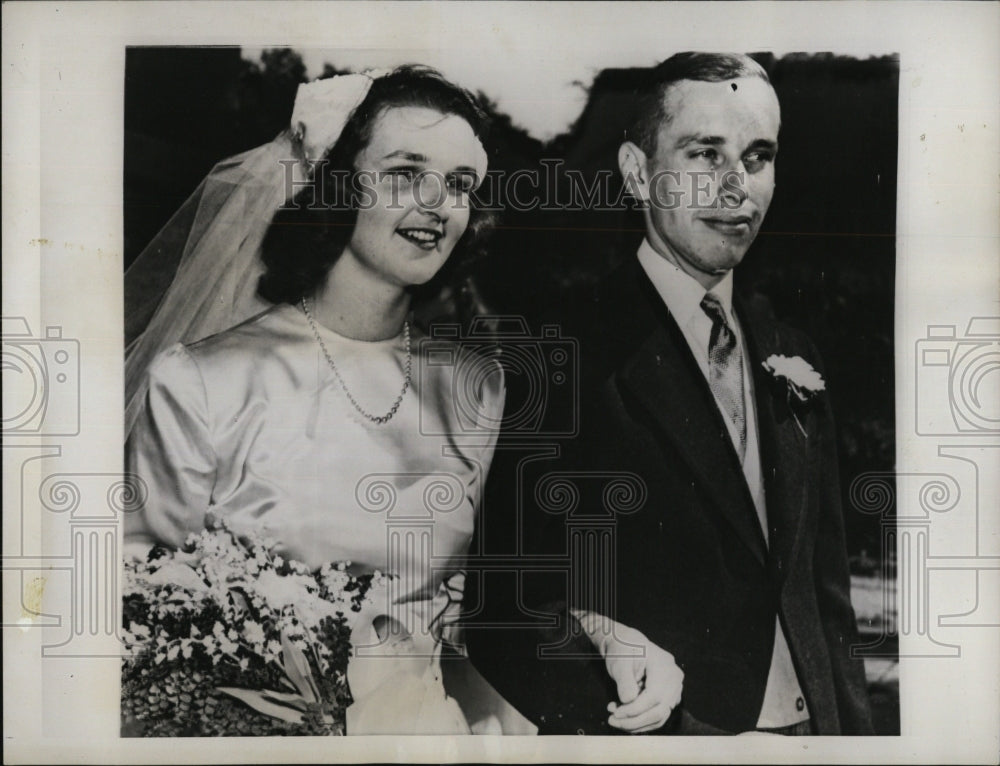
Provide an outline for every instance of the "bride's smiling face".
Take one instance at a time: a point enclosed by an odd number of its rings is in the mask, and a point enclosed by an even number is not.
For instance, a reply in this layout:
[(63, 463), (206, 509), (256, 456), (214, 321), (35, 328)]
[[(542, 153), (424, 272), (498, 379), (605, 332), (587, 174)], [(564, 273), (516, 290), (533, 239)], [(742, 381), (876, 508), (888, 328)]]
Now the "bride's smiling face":
[(469, 223), (470, 194), (477, 184), (477, 161), (483, 152), (470, 124), (460, 117), (424, 107), (405, 106), (388, 108), (376, 120), (369, 143), (355, 159), (361, 191), (357, 221), (350, 240), (341, 257), (348, 257), (389, 283), (401, 287), (422, 284), (431, 279), (444, 264)]

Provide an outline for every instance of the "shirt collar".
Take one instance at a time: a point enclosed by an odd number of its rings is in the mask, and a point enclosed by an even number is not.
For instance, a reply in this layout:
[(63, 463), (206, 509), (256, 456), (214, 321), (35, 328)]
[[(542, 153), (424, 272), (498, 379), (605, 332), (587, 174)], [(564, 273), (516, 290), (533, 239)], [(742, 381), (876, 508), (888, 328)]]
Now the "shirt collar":
[[(700, 305), (707, 291), (693, 278), (656, 252), (645, 238), (638, 251), (638, 258), (641, 265), (669, 310), (679, 325), (685, 326), (694, 318), (702, 318), (706, 316)], [(731, 270), (710, 290), (719, 300), (731, 322), (733, 318), (732, 302), (733, 280)]]

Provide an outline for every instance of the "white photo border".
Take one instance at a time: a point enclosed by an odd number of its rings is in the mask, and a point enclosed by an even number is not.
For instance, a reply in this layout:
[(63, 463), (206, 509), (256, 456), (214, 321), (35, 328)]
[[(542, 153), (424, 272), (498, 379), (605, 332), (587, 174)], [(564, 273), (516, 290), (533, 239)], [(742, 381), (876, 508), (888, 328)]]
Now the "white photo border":
[[(79, 347), (77, 428), (21, 442), (4, 438), (3, 570), (4, 620), (4, 755), (9, 763), (472, 761), (710, 763), (826, 763), (995, 762), (1000, 745), (1000, 640), (1000, 535), (995, 468), (1000, 442), (997, 429), (956, 430), (949, 383), (927, 377), (928, 351), (995, 344), (998, 323), (1000, 146), (1000, 6), (991, 3), (897, 2), (612, 3), (512, 3), (38, 2), (3, 5), (3, 316), (23, 318), (37, 338)], [(447, 51), (452, 59), (519, 72), (597, 47), (648, 50), (651, 64), (675, 50), (825, 51), (856, 56), (900, 54), (896, 314), (896, 381), (899, 532), (900, 610), (915, 621), (901, 637), (901, 736), (874, 738), (689, 738), (349, 737), (341, 739), (128, 740), (119, 738), (117, 660), (41, 650), (46, 629), (58, 629), (78, 562), (68, 558), (67, 514), (44, 513), (37, 488), (48, 456), (86, 492), (104, 492), (122, 468), (122, 120), (125, 46), (174, 44), (376, 50)], [(114, 535), (118, 526), (98, 513), (83, 520)], [(22, 616), (26, 591), (37, 597), (33, 618)], [(830, 159), (829, 147), (817, 147), (817, 163)]]

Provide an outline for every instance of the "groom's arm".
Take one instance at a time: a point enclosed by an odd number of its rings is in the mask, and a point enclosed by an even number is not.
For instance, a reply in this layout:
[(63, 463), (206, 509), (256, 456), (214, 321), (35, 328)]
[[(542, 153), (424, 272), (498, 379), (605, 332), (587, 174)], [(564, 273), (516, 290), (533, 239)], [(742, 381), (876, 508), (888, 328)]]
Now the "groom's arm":
[[(521, 412), (529, 411), (537, 392), (529, 375), (513, 369), (508, 375), (505, 419), (485, 487), (473, 543), (466, 594), (465, 640), (473, 665), (507, 701), (545, 733), (615, 733), (607, 724), (607, 705), (614, 697), (614, 687), (592, 642), (579, 630), (574, 630), (567, 608), (567, 584), (562, 573), (539, 566), (539, 560), (565, 557), (566, 535), (565, 518), (546, 513), (536, 502), (533, 483), (543, 473), (573, 464), (568, 452), (578, 447), (574, 439), (544, 439), (508, 426)], [(556, 398), (545, 402), (545, 427), (539, 433), (555, 432), (576, 414), (566, 410), (573, 403)], [(491, 568), (477, 572), (474, 559), (480, 554), (491, 561)], [(558, 647), (558, 653), (542, 655), (542, 647)], [(500, 559), (507, 563), (500, 569), (496, 563)]]
[(481, 573), (478, 583), (466, 590), (470, 612), (465, 641), (475, 667), (513, 707), (539, 727), (540, 733), (578, 733), (595, 734), (638, 733), (664, 729), (658, 733), (724, 733), (707, 727), (680, 712), (670, 716), (680, 699), (683, 675), (668, 651), (650, 642), (641, 632), (597, 614), (572, 608), (567, 599), (569, 583), (564, 571), (537, 571), (538, 556), (565, 557), (567, 531), (563, 517), (545, 513), (529, 500), (535, 493), (517, 489), (525, 517), (517, 520), (510, 491), (523, 477), (518, 470), (517, 452), (501, 446), (494, 465), (480, 537), (471, 549), (495, 556), (518, 547), (509, 532), (522, 528), (524, 532), (523, 566)]
[(651, 641), (639, 631), (595, 612), (570, 608), (570, 612), (603, 659), (608, 674), (615, 684), (617, 701), (610, 702), (606, 708), (611, 714), (608, 722), (611, 727), (631, 734), (653, 732), (664, 726), (680, 702), (684, 675), (671, 654)]
[[(503, 434), (487, 484), (484, 503), (472, 550), (493, 558), (502, 557), (512, 562), (503, 570), (492, 569), (474, 574), (474, 561), (467, 586), (466, 644), (474, 666), (509, 703), (539, 728), (539, 733), (568, 733), (609, 734), (607, 703), (614, 698), (615, 688), (591, 640), (572, 624), (567, 607), (566, 584), (558, 572), (538, 572), (538, 556), (562, 554), (565, 544), (564, 522), (533, 505), (532, 494), (519, 486), (519, 464), (525, 453), (510, 447)], [(554, 655), (542, 655), (543, 647), (561, 647)]]
[[(488, 571), (466, 595), (480, 595), (481, 604), (473, 606), (465, 637), (473, 664), (508, 702), (539, 727), (539, 734), (622, 734), (622, 729), (609, 726), (609, 703), (619, 700), (619, 687), (598, 647), (601, 643), (571, 613), (566, 572), (538, 572), (537, 556), (566, 558), (567, 530), (566, 516), (547, 513), (536, 502), (534, 486), (520, 486), (536, 480), (518, 465), (526, 453), (512, 447), (518, 440), (503, 430), (489, 478), (473, 551), (495, 556), (519, 551), (523, 563), (512, 571)], [(588, 467), (588, 437), (582, 432), (575, 438), (555, 441), (560, 454), (532, 466), (541, 474), (564, 468), (577, 473)], [(658, 733), (720, 734), (725, 733), (696, 721), (678, 707)], [(547, 402), (546, 416), (562, 423), (573, 417), (580, 426), (586, 417), (561, 409), (571, 404), (569, 398)], [(508, 380), (507, 412), (517, 412), (528, 394), (516, 388), (525, 376), (510, 374)], [(593, 401), (593, 381), (581, 381), (579, 404)], [(600, 498), (580, 497), (581, 506), (600, 502)], [(672, 658), (662, 664), (665, 677), (674, 666)]]
[[(497, 631), (491, 640), (469, 636), (470, 656), (474, 665), (509, 703), (539, 728), (539, 734), (589, 734), (606, 735), (640, 733), (695, 735), (726, 735), (730, 733), (698, 721), (679, 706), (683, 674), (666, 651), (649, 642), (639, 631), (615, 624), (615, 636), (609, 641), (606, 632), (588, 625), (610, 623), (598, 615), (567, 610), (563, 601), (541, 607), (569, 621), (566, 627)], [(539, 646), (561, 644), (555, 655), (539, 656)], [(609, 700), (628, 700), (628, 704), (613, 704), (609, 710)]]

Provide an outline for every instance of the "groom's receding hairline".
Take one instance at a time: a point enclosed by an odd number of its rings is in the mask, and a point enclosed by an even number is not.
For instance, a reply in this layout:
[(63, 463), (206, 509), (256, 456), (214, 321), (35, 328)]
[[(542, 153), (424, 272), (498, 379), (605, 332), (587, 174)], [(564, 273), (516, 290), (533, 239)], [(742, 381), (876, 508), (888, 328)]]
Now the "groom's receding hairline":
[(670, 87), (682, 81), (722, 82), (743, 77), (757, 77), (770, 84), (770, 79), (762, 66), (749, 56), (744, 54), (683, 52), (672, 56), (651, 69), (636, 93), (635, 114), (633, 123), (626, 133), (626, 139), (634, 143), (648, 155), (655, 153), (659, 129), (673, 118), (666, 108), (666, 94)]

